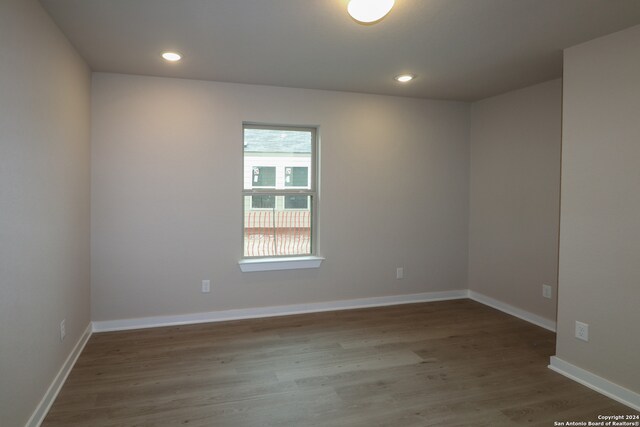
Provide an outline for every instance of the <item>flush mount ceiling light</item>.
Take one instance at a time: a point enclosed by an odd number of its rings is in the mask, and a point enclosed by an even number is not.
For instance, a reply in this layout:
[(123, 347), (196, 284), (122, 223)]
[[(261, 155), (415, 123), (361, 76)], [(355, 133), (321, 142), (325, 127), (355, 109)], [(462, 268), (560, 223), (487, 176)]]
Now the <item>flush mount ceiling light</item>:
[(409, 82), (415, 78), (415, 75), (409, 74), (400, 74), (402, 75), (395, 76), (394, 79), (399, 82), (401, 83), (405, 83)]
[(347, 8), (350, 15), (356, 20), (363, 23), (372, 23), (378, 21), (388, 14), (394, 5), (394, 0), (350, 0)]
[(173, 62), (179, 61), (182, 57), (181, 54), (180, 54), (176, 52), (163, 52), (162, 55), (163, 58), (168, 61)]

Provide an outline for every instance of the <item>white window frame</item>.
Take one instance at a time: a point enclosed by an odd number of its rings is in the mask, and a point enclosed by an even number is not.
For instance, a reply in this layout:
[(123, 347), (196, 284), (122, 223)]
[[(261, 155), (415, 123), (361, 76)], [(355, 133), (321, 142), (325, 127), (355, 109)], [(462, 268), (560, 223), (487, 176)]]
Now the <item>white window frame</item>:
[[(279, 125), (250, 123), (244, 122), (242, 128), (242, 139), (244, 148), (244, 129), (251, 129), (310, 131), (312, 136), (311, 159), (309, 174), (309, 188), (291, 187), (282, 189), (268, 188), (257, 188), (245, 189), (242, 184), (242, 209), (241, 258), (238, 264), (243, 272), (281, 270), (319, 267), (325, 258), (318, 256), (317, 232), (318, 228), (318, 189), (317, 185), (319, 173), (318, 148), (319, 144), (318, 127), (312, 126), (305, 126)], [(310, 221), (310, 250), (311, 254), (297, 255), (271, 256), (264, 256), (244, 257), (244, 237), (245, 197), (255, 195), (274, 195), (274, 197), (292, 195), (311, 196), (309, 211), (311, 216)], [(242, 170), (245, 171), (245, 156), (243, 147), (242, 158)], [(276, 169), (276, 177), (278, 172)]]

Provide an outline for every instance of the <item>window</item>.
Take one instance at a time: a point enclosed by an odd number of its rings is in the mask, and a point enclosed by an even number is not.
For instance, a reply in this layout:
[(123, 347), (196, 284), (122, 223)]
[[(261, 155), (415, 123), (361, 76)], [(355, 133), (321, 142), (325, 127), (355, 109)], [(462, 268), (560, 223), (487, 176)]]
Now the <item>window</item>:
[(316, 129), (310, 128), (263, 126), (245, 124), (243, 128), (244, 150), (244, 176), (243, 197), (244, 203), (243, 254), (244, 258), (307, 256), (314, 255), (313, 238), (313, 222), (316, 209), (316, 147)]
[[(272, 166), (254, 166), (252, 169), (252, 188), (264, 187), (265, 188), (275, 188), (276, 182), (276, 168)], [(258, 195), (251, 197), (251, 205), (252, 209), (273, 209), (275, 206), (275, 197), (271, 195)]]
[(257, 166), (252, 168), (252, 187), (275, 187), (276, 183), (276, 167)]
[[(284, 168), (284, 179), (285, 187), (300, 187), (305, 188), (308, 186), (309, 178), (309, 167), (298, 167), (292, 166)], [(284, 209), (308, 209), (308, 196), (303, 196), (290, 195), (284, 197)]]
[(251, 197), (251, 209), (275, 209), (275, 197), (272, 195), (259, 195)]
[(308, 196), (284, 196), (284, 209), (308, 209)]
[(285, 187), (308, 187), (308, 175), (309, 167), (285, 167)]

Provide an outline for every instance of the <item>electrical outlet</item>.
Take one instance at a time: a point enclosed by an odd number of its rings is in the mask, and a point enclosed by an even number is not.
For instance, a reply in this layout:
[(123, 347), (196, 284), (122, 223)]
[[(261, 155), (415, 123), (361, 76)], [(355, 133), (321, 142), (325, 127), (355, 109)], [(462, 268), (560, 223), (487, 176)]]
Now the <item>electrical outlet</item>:
[(576, 338), (577, 338), (584, 341), (589, 341), (589, 325), (585, 323), (577, 321), (575, 323), (575, 334)]
[(403, 279), (404, 276), (403, 267), (398, 267), (396, 270), (396, 278), (399, 279)]
[(542, 286), (542, 294), (544, 298), (551, 299), (552, 297), (552, 290), (551, 286), (544, 284)]
[(209, 293), (210, 291), (210, 280), (202, 280), (202, 284), (201, 291), (203, 293)]
[(63, 319), (60, 324), (60, 340), (63, 341), (66, 335), (66, 319)]

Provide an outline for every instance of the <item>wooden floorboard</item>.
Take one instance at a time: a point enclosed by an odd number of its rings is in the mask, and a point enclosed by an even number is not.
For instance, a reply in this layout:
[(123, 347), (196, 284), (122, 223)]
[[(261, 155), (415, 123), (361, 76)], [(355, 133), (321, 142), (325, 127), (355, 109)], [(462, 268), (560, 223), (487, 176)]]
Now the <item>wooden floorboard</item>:
[(528, 425), (553, 426), (555, 421), (597, 421), (597, 416), (638, 413), (548, 369), (549, 357), (554, 354), (555, 334), (467, 299), (449, 301), (162, 328), (94, 334), (81, 355), (42, 426), (234, 426), (509, 426)]

